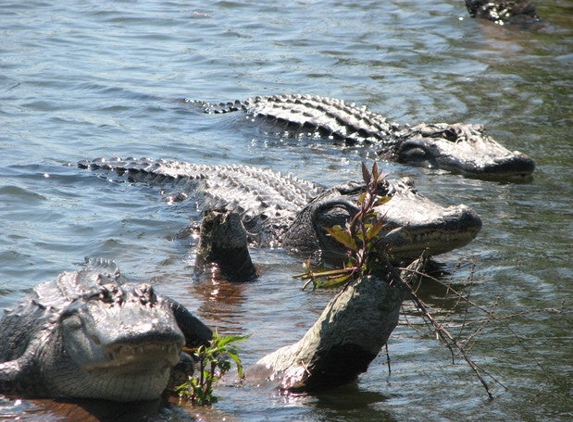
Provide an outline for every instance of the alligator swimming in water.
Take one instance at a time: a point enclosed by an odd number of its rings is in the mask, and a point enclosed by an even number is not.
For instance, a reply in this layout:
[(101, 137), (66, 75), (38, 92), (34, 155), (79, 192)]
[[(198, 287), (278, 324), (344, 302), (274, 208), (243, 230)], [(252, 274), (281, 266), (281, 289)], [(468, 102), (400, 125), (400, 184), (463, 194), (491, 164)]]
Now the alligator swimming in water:
[[(199, 211), (214, 209), (229, 209), (238, 213), (247, 231), (250, 243), (262, 247), (282, 247), (293, 253), (306, 256), (320, 252), (324, 259), (339, 259), (345, 256), (345, 248), (325, 232), (324, 227), (343, 226), (358, 210), (356, 203), (358, 196), (364, 189), (364, 184), (351, 182), (329, 188), (307, 181), (268, 170), (238, 165), (219, 166), (197, 165), (175, 161), (113, 158), (78, 162), (79, 167), (118, 173), (124, 179), (162, 185), (166, 181), (174, 193), (166, 195), (172, 200), (191, 198)], [(447, 252), (465, 245), (473, 240), (481, 228), (481, 219), (474, 210), (464, 205), (442, 207), (417, 193), (411, 182), (402, 180), (394, 183), (387, 182), (379, 187), (379, 195), (392, 196), (391, 200), (375, 209), (387, 224), (382, 233), (394, 262), (410, 261), (420, 256), (424, 250), (433, 255)]]
[(511, 152), (487, 135), (483, 126), (459, 123), (453, 124), (440, 123), (434, 124), (420, 124), (412, 127), (389, 122), (381, 115), (370, 111), (363, 107), (357, 107), (340, 100), (308, 95), (278, 95), (252, 98), (243, 101), (238, 101), (216, 105), (194, 100), (185, 100), (188, 104), (201, 108), (203, 112), (211, 114), (225, 113), (242, 110), (251, 119), (255, 118), (281, 125), (288, 131), (299, 133), (314, 133), (344, 141), (348, 145), (370, 145), (376, 148), (382, 158), (411, 165), (443, 169), (470, 177), (488, 179), (504, 179), (523, 178), (531, 175), (534, 169), (534, 164), (531, 158), (518, 151)]
[(83, 270), (61, 273), (55, 281), (38, 284), (30, 295), (12, 309), (6, 311), (0, 323), (0, 393), (30, 397), (96, 398), (123, 402), (158, 399), (168, 384), (172, 369), (186, 355), (181, 355), (182, 347), (208, 344), (213, 332), (182, 306), (167, 298), (158, 295), (150, 285), (130, 282), (122, 276), (113, 261), (91, 259)]
[(482, 0), (465, 0), (466, 6), (471, 17), (486, 19), (500, 25), (514, 24), (522, 27), (540, 23), (541, 19), (537, 13), (535, 8), (530, 0), (504, 0), (500, 1)]

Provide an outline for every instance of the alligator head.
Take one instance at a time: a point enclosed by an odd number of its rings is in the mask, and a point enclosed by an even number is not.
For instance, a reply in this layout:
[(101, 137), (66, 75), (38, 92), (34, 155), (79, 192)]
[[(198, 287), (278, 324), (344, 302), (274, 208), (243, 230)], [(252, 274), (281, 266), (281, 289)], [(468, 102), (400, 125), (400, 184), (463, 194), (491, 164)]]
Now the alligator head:
[[(474, 210), (464, 205), (445, 207), (436, 204), (416, 192), (412, 182), (406, 179), (394, 184), (386, 183), (379, 187), (379, 195), (390, 196), (391, 200), (375, 208), (375, 212), (386, 224), (380, 235), (384, 240), (384, 245), (393, 261), (398, 262), (406, 261), (410, 262), (419, 257), (425, 250), (431, 255), (444, 253), (468, 244), (473, 240), (481, 228), (481, 219)], [(301, 211), (284, 236), (283, 247), (297, 253), (308, 255), (319, 250), (325, 259), (338, 259), (346, 255), (346, 248), (326, 233), (324, 227), (342, 226), (358, 212), (357, 199), (365, 188), (363, 184), (350, 182), (327, 190), (312, 201)]]
[(103, 399), (122, 402), (158, 399), (169, 383), (173, 367), (180, 362), (182, 346), (198, 340), (204, 345), (211, 337), (211, 331), (185, 309), (168, 298), (157, 295), (150, 285), (129, 282), (122, 277), (112, 261), (98, 260), (89, 262), (84, 270), (61, 273), (55, 281), (38, 284), (32, 293), (13, 309), (8, 311), (0, 321), (0, 393), (24, 395), (28, 397), (57, 397)]
[[(71, 359), (64, 366), (62, 360), (63, 356), (55, 354), (53, 361), (43, 369), (58, 396), (71, 397), (95, 397), (121, 401), (145, 400), (158, 398), (167, 385), (172, 367), (178, 363), (185, 339), (168, 304), (162, 299), (157, 297), (151, 286), (146, 284), (126, 284), (121, 286), (112, 283), (100, 285), (68, 305), (59, 317), (59, 330), (62, 345)], [(58, 382), (63, 378), (67, 378), (67, 382)], [(77, 389), (82, 384), (83, 390)]]
[(438, 168), (461, 174), (465, 176), (486, 179), (507, 178), (524, 178), (531, 175), (534, 169), (534, 164), (531, 158), (518, 151), (511, 152), (487, 135), (482, 125), (456, 124), (442, 124), (421, 124), (406, 130), (402, 142), (398, 144), (395, 153), (398, 161), (414, 165), (433, 168)]
[(201, 105), (205, 113), (225, 113), (242, 110), (250, 115), (287, 129), (287, 133), (301, 134), (312, 133), (334, 140), (342, 140), (346, 145), (353, 146), (360, 145), (377, 148), (381, 157), (407, 164), (442, 169), (474, 178), (492, 179), (510, 179), (530, 176), (534, 169), (533, 160), (523, 153), (509, 151), (486, 134), (483, 126), (464, 124), (421, 124), (411, 127), (388, 121), (385, 117), (366, 108), (348, 104), (341, 100), (318, 96), (302, 95), (273, 95), (275, 96), (257, 97), (240, 102), (216, 105), (194, 101), (188, 103)]

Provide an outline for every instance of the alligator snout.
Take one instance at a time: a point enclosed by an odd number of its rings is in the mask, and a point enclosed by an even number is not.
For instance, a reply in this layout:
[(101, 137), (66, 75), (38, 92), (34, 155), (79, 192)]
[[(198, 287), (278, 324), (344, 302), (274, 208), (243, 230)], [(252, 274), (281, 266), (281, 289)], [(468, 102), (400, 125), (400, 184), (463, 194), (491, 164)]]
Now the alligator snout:
[(527, 155), (519, 151), (514, 151), (506, 157), (496, 159), (492, 164), (486, 165), (483, 169), (483, 174), (491, 175), (492, 178), (499, 175), (505, 178), (510, 177), (526, 177), (531, 175), (535, 168), (534, 161)]
[(423, 219), (421, 214), (414, 225), (401, 225), (388, 232), (384, 238), (385, 243), (389, 246), (389, 253), (396, 261), (410, 261), (420, 257), (425, 250), (429, 255), (438, 255), (469, 244), (478, 234), (482, 226), (482, 220), (475, 210), (463, 204), (444, 208), (427, 201), (425, 205), (434, 204), (434, 209), (429, 208)]

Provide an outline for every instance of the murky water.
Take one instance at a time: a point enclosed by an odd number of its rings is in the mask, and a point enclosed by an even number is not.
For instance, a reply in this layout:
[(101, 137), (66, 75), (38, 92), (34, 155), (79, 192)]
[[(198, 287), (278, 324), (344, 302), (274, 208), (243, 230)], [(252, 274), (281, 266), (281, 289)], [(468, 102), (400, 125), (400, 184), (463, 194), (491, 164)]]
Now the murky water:
[[(462, 249), (438, 258), (451, 273), (443, 280), (470, 294), (472, 299), (505, 315), (534, 310), (501, 323), (491, 323), (480, 333), (472, 350), (473, 358), (508, 388), (492, 383), (495, 399), (490, 401), (466, 364), (452, 365), (449, 353), (424, 331), (412, 311), (405, 308), (405, 317), (388, 342), (393, 371), (389, 376), (384, 355), (377, 358), (356, 385), (316, 396), (283, 396), (269, 386), (221, 387), (221, 400), (211, 410), (173, 406), (149, 413), (151, 419), (176, 420), (190, 419), (251, 421), (484, 420), (568, 420), (572, 417), (571, 384), (573, 357), (570, 304), (573, 297), (572, 237), (573, 77), (573, 4), (569, 1), (538, 2), (538, 10), (548, 24), (539, 31), (517, 31), (469, 19), (462, 1), (339, 2), (330, 0), (287, 2), (79, 1), (0, 2), (0, 307), (16, 303), (38, 282), (52, 279), (61, 271), (76, 268), (86, 255), (114, 258), (127, 276), (152, 279), (158, 290), (177, 298), (222, 333), (252, 334), (242, 347), (247, 365), (282, 345), (296, 341), (317, 317), (332, 293), (303, 291), (291, 275), (300, 270), (300, 263), (279, 250), (255, 250), (252, 255), (263, 273), (257, 282), (242, 286), (193, 280), (193, 251), (175, 236), (195, 214), (189, 204), (165, 204), (157, 190), (147, 186), (112, 183), (68, 164), (89, 157), (124, 155), (172, 158), (197, 163), (240, 163), (271, 168), (328, 184), (359, 178), (359, 153), (338, 149), (319, 141), (302, 144), (266, 133), (235, 116), (201, 116), (180, 105), (180, 98), (225, 101), (275, 93), (305, 93), (331, 96), (366, 105), (400, 123), (455, 121), (482, 123), (503, 145), (531, 154), (538, 166), (532, 183), (500, 184), (389, 163), (381, 165), (393, 177), (412, 176), (421, 192), (441, 204), (465, 203), (477, 209), (485, 224), (476, 241)], [(0, 401), (0, 418), (61, 420), (67, 417), (49, 402), (5, 401)], [(475, 310), (466, 315), (437, 285), (424, 287), (423, 298), (454, 321), (479, 318)], [(543, 309), (562, 307), (566, 312), (552, 313)]]

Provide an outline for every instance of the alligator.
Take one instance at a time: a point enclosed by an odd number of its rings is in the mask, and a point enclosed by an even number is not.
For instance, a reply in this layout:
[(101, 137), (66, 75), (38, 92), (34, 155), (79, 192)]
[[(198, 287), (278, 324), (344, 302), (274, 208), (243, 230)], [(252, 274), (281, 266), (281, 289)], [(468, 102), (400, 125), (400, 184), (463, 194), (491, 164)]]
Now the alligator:
[[(328, 235), (324, 228), (345, 224), (358, 210), (357, 199), (365, 187), (365, 183), (349, 182), (329, 188), (288, 175), (284, 176), (271, 170), (241, 165), (197, 165), (176, 161), (125, 158), (95, 159), (78, 162), (78, 167), (96, 170), (105, 170), (107, 174), (117, 173), (121, 180), (163, 185), (169, 184), (171, 191), (164, 194), (167, 201), (193, 200), (198, 211), (213, 209), (227, 209), (238, 213), (247, 232), (249, 244), (260, 247), (281, 247), (296, 255), (337, 261), (346, 256), (346, 248)], [(474, 210), (465, 205), (442, 207), (419, 194), (411, 181), (405, 179), (394, 182), (386, 181), (380, 184), (378, 192), (379, 196), (390, 196), (391, 200), (377, 207), (376, 211), (386, 224), (381, 234), (394, 262), (413, 261), (426, 250), (431, 255), (441, 254), (466, 245), (473, 240), (481, 228), (481, 219)]]
[(170, 299), (157, 294), (149, 284), (132, 282), (122, 276), (115, 262), (102, 259), (87, 260), (87, 265), (78, 271), (63, 272), (53, 281), (38, 284), (31, 294), (14, 307), (5, 311), (0, 324), (0, 393), (35, 398), (50, 397), (103, 399), (121, 402), (158, 399), (168, 384), (174, 368), (181, 362), (185, 368), (190, 358), (181, 352), (184, 345), (194, 347), (209, 343), (213, 332), (181, 305)]
[(185, 100), (187, 104), (209, 114), (229, 113), (241, 110), (252, 120), (259, 119), (282, 127), (291, 135), (314, 134), (341, 141), (350, 146), (357, 145), (374, 147), (381, 158), (415, 166), (441, 169), (473, 178), (492, 179), (523, 179), (531, 176), (535, 167), (532, 159), (519, 151), (510, 151), (488, 136), (483, 125), (458, 123), (452, 124), (440, 123), (430, 124), (422, 123), (412, 127), (392, 122), (388, 122), (386, 118), (363, 107), (347, 104), (341, 100), (309, 95), (273, 95), (215, 105), (203, 101)]
[(466, 6), (471, 17), (479, 18), (489, 20), (499, 25), (518, 25), (521, 27), (534, 25), (541, 22), (541, 19), (537, 13), (535, 8), (531, 1), (527, 0), (511, 0), (501, 1), (497, 0), (493, 1), (489, 0), (465, 0)]

